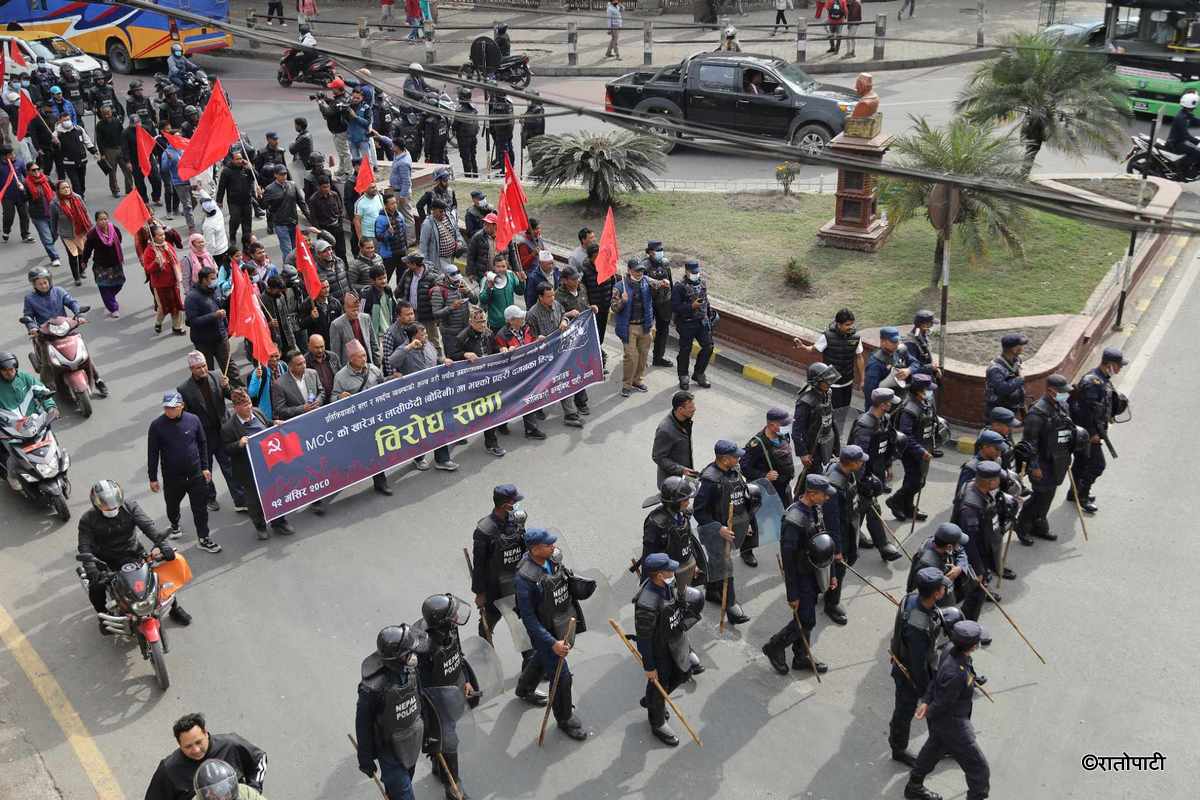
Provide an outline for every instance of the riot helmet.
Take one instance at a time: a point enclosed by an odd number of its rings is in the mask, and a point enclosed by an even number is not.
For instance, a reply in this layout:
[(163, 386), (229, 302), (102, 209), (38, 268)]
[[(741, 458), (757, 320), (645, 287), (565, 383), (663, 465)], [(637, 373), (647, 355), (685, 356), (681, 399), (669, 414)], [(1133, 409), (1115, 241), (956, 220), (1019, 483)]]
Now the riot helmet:
[(464, 86), (459, 88), (457, 95), (460, 101), (469, 102), (472, 97), (472, 90), (468, 87)]
[(463, 626), (469, 621), (471, 613), (470, 605), (450, 593), (429, 596), (423, 603), (421, 613), (427, 627), (431, 629), (451, 625)]
[(385, 665), (395, 667), (403, 667), (407, 665), (411, 654), (429, 652), (428, 636), (406, 623), (396, 625), (384, 627), (378, 634), (376, 648), (378, 654)]
[(128, 91), (131, 93), (138, 92), (142, 91), (144, 86), (143, 82), (139, 79), (135, 79), (129, 84)]
[(92, 505), (106, 517), (112, 518), (118, 514), (124, 500), (122, 487), (116, 481), (109, 479), (103, 479), (92, 485), (90, 492), (90, 498)]
[(808, 540), (805, 546), (805, 551), (808, 559), (812, 565), (817, 568), (828, 567), (834, 558), (836, 547), (832, 537), (825, 533), (820, 533)]
[(680, 476), (670, 476), (664, 480), (660, 492), (661, 503), (670, 511), (677, 512), (683, 500), (694, 497), (698, 490), (696, 483), (688, 478)]
[(832, 385), (841, 379), (841, 375), (835, 367), (821, 362), (816, 362), (809, 367), (807, 373), (808, 384), (815, 387), (822, 383)]
[(315, 151), (309, 155), (307, 166), (310, 171), (315, 171), (324, 166), (325, 158), (325, 154)]
[(753, 515), (761, 508), (763, 500), (763, 490), (761, 486), (755, 483), (747, 483), (748, 505), (748, 511)]
[(208, 759), (202, 763), (195, 773), (193, 780), (193, 788), (196, 800), (236, 800), (239, 793), (237, 772), (227, 763), (218, 759)]

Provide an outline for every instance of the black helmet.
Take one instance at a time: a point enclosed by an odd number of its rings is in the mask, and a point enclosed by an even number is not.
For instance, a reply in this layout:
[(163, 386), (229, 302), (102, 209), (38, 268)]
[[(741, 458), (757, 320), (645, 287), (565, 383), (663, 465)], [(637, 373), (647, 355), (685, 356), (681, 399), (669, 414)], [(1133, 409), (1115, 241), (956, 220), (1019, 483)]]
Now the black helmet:
[(132, 92), (142, 90), (144, 86), (143, 81), (139, 79), (135, 79), (129, 84), (128, 91)]
[(1078, 454), (1085, 453), (1090, 445), (1090, 436), (1087, 430), (1080, 426), (1075, 426), (1074, 431), (1074, 452)]
[(63, 65), (60, 69), (60, 75), (64, 81), (78, 78), (78, 74), (76, 70), (69, 65)]
[(423, 602), (421, 612), (424, 620), (428, 628), (444, 627), (452, 623), (459, 626), (465, 625), (470, 619), (471, 609), (468, 604), (450, 593), (430, 596)]
[(497, 34), (501, 35), (507, 33), (508, 29), (508, 25), (504, 23), (499, 23), (495, 29)]
[(664, 480), (660, 492), (661, 501), (669, 510), (677, 511), (681, 502), (696, 495), (698, 488), (695, 482), (688, 478), (680, 476), (671, 476)]
[(189, 105), (185, 107), (185, 114), (188, 118), (194, 117), (198, 118), (200, 113), (197, 107), (193, 105)]
[(956, 606), (951, 605), (940, 609), (943, 631), (948, 636), (956, 623), (966, 618), (960, 609)]
[(826, 383), (831, 385), (841, 379), (839, 371), (834, 367), (821, 362), (816, 362), (808, 367), (807, 376), (809, 385), (816, 386), (821, 383)]
[(463, 101), (469, 101), (472, 96), (472, 92), (471, 88), (465, 86), (461, 86), (458, 91), (458, 98)]
[(177, 95), (178, 90), (176, 86), (172, 84), (164, 85), (163, 91), (168, 97)]
[(748, 509), (751, 514), (755, 514), (761, 508), (763, 500), (763, 490), (761, 486), (755, 483), (747, 483), (748, 501)]
[(310, 171), (315, 171), (319, 168), (324, 166), (325, 158), (325, 154), (315, 151), (309, 155), (307, 166)]
[(208, 759), (202, 763), (195, 773), (193, 780), (193, 788), (196, 800), (236, 800), (239, 793), (237, 772), (227, 763), (218, 759)]
[(428, 636), (404, 622), (399, 625), (388, 626), (381, 629), (377, 637), (376, 651), (385, 665), (401, 667), (406, 665), (409, 657), (413, 653), (423, 653), (429, 650)]
[(45, 267), (40, 266), (32, 268), (28, 271), (27, 276), (28, 282), (32, 284), (38, 279), (41, 278), (51, 279), (51, 273)]
[(833, 560), (836, 548), (832, 537), (825, 533), (821, 533), (809, 539), (805, 547), (807, 556), (813, 567), (823, 568), (829, 565)]
[(922, 309), (915, 312), (913, 322), (914, 326), (927, 323), (932, 324), (935, 320), (934, 313), (930, 310), (926, 309)]
[(123, 502), (123, 490), (119, 483), (110, 479), (103, 479), (92, 485), (90, 492), (90, 500), (93, 506), (98, 510), (119, 508)]
[(17, 369), (19, 365), (19, 361), (17, 357), (13, 352), (4, 351), (0, 353), (0, 369)]

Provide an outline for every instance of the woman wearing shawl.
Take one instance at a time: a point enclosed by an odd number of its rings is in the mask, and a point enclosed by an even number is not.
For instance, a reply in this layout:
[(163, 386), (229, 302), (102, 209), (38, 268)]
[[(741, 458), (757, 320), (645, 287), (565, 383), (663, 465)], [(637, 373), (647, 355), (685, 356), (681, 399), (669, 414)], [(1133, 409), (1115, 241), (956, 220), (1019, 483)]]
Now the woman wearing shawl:
[(189, 236), (189, 249), (184, 255), (181, 261), (184, 294), (186, 294), (196, 282), (201, 269), (208, 267), (219, 273), (218, 265), (213, 257), (206, 248), (206, 242), (202, 234), (194, 233)]
[(120, 317), (117, 296), (126, 281), (123, 265), (122, 236), (117, 227), (110, 222), (109, 215), (107, 211), (98, 211), (95, 215), (95, 226), (87, 234), (83, 251), (80, 260), (80, 270), (84, 270), (91, 259), (94, 268), (93, 274), (109, 318), (116, 319)]
[(155, 297), (157, 310), (155, 328), (155, 333), (161, 333), (163, 320), (168, 313), (172, 318), (172, 333), (176, 335), (184, 335), (183, 325), (183, 307), (180, 293), (181, 275), (181, 266), (174, 245), (167, 241), (165, 229), (160, 224), (152, 224), (150, 228), (150, 239), (142, 254), (142, 264)]
[(92, 226), (90, 216), (82, 198), (73, 191), (71, 182), (67, 180), (60, 180), (57, 185), (57, 193), (50, 211), (50, 227), (52, 234), (60, 238), (67, 252), (71, 271), (76, 286), (80, 286), (84, 272), (80, 257), (85, 245), (85, 238)]
[(53, 268), (62, 265), (54, 246), (55, 234), (50, 222), (52, 206), (54, 202), (54, 188), (39, 164), (33, 162), (27, 166), (25, 183), (31, 220)]

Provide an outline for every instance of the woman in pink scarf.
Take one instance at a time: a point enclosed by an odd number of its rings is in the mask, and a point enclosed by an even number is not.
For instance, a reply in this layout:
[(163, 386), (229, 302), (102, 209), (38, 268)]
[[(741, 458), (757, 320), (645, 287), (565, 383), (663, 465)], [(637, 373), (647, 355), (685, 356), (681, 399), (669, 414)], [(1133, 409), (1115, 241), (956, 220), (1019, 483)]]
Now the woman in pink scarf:
[(201, 269), (206, 267), (210, 268), (215, 272), (219, 272), (218, 266), (213, 257), (207, 250), (205, 240), (201, 233), (192, 233), (189, 238), (189, 248), (181, 260), (183, 284), (183, 289), (185, 296), (197, 281)]
[(93, 273), (109, 318), (116, 319), (120, 317), (117, 296), (126, 280), (123, 268), (122, 236), (116, 225), (112, 224), (107, 211), (98, 211), (95, 215), (95, 225), (87, 235), (83, 252), (80, 258), (80, 269), (85, 270), (90, 259), (94, 265)]

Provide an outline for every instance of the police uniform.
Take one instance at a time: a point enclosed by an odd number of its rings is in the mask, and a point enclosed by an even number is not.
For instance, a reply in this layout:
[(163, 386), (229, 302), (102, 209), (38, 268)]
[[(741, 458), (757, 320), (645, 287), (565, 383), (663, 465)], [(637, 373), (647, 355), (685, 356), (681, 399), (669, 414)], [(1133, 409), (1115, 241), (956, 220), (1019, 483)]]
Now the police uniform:
[[(446, 797), (453, 797), (440, 763), (439, 752), (460, 790), (462, 785), (458, 754), (457, 718), (461, 713), (464, 700), (473, 707), (480, 701), (480, 687), (468, 662), (462, 652), (457, 623), (450, 621), (435, 625), (423, 620), (429, 641), (428, 651), (417, 653), (417, 669), (421, 690), (424, 725), (424, 750), (429, 756), (435, 773), (447, 786)], [(468, 681), (475, 691), (469, 696), (464, 695)], [(452, 602), (462, 604), (457, 598), (449, 597)]]
[(516, 162), (512, 144), (514, 125), (512, 117), (514, 113), (514, 106), (502, 93), (496, 92), (489, 101), (488, 114), (493, 118), (488, 121), (487, 129), (494, 145), (492, 166), (493, 170), (502, 170), (504, 166), (504, 154), (508, 154), (510, 161)]
[[(1097, 509), (1090, 495), (1091, 487), (1104, 471), (1106, 466), (1104, 447), (1110, 421), (1127, 406), (1127, 400), (1114, 389), (1109, 375), (1103, 368), (1104, 363), (1115, 363), (1123, 365), (1127, 363), (1119, 348), (1106, 348), (1103, 353), (1101, 366), (1089, 371), (1080, 381), (1070, 403), (1071, 420), (1086, 431), (1089, 437), (1089, 444), (1076, 455), (1072, 467), (1074, 486), (1078, 491), (1078, 499), (1083, 510), (1094, 514)], [(1101, 437), (1101, 442), (1090, 441), (1091, 437)]]
[[(690, 260), (685, 263), (685, 279), (674, 283), (670, 290), (670, 305), (679, 342), (676, 364), (680, 389), (687, 389), (693, 341), (699, 345), (694, 371), (695, 380), (702, 385), (707, 382), (706, 372), (714, 347), (712, 332), (717, 313), (709, 305), (706, 280), (700, 276), (700, 264)], [(650, 278), (662, 278), (650, 271)], [(670, 281), (670, 270), (666, 269), (666, 278)], [(656, 338), (656, 358), (662, 355), (657, 352)], [(654, 305), (658, 305), (657, 292)], [(700, 304), (693, 308), (696, 301)]]
[[(465, 116), (457, 116), (453, 124), (458, 148), (461, 158), (465, 177), (477, 177), (478, 169), (476, 157), (477, 151), (478, 124), (475, 120)], [(458, 114), (473, 117), (477, 115), (477, 111), (469, 100), (462, 100), (457, 110)]]
[(975, 480), (979, 464), (986, 460), (980, 454), (981, 449), (987, 445), (1000, 450), (1000, 458), (990, 459), (1001, 465), (1000, 482), (1000, 489), (1009, 494), (1020, 495), (1022, 487), (1018, 476), (1005, 466), (1006, 459), (1011, 465), (1014, 457), (1009, 441), (997, 431), (985, 429), (977, 437), (974, 448), (976, 454), (960, 467), (954, 497), (956, 498), (962, 493), (963, 488)]
[(956, 623), (950, 634), (955, 646), (943, 652), (934, 678), (929, 684), (922, 698), (927, 707), (925, 718), (928, 724), (929, 736), (920, 752), (905, 789), (905, 797), (920, 800), (940, 800), (939, 796), (924, 788), (923, 782), (944, 754), (950, 755), (964, 771), (967, 784), (966, 800), (982, 800), (989, 795), (990, 767), (976, 740), (971, 718), (976, 676), (969, 650), (978, 644), (983, 634), (978, 622), (963, 621)]
[[(1024, 378), (1021, 374), (1021, 356), (1014, 356), (1010, 361), (1003, 353), (992, 360), (986, 370), (985, 401), (985, 415), (990, 413), (994, 407), (1001, 406), (1009, 409), (1019, 418), (1024, 418), (1026, 402)], [(1001, 345), (1004, 351), (1028, 343), (1028, 338), (1019, 334), (1008, 334), (1001, 338)]]
[(407, 663), (387, 665), (377, 651), (362, 661), (355, 722), (360, 770), (373, 775), (376, 760), (382, 782), (391, 800), (413, 800), (412, 778), (420, 757), (424, 732), (419, 676), (416, 669)]
[[(898, 520), (903, 520), (915, 516), (918, 521), (922, 521), (927, 517), (915, 505), (916, 496), (922, 491), (926, 481), (928, 470), (928, 462), (924, 457), (926, 452), (932, 453), (936, 446), (937, 420), (929, 396), (936, 387), (926, 374), (912, 375), (910, 392), (895, 421), (897, 431), (904, 434), (910, 443), (901, 458), (904, 474), (901, 488), (886, 502)], [(918, 397), (916, 391), (923, 391), (923, 396)]]
[[(1011, 410), (998, 405), (989, 412), (989, 426), (981, 430), (977, 438), (975, 450), (977, 454), (979, 446), (979, 439), (985, 432), (990, 431), (1001, 438), (1001, 455), (999, 460), (1002, 467), (1007, 471), (1016, 473), (1022, 471), (1026, 461), (1020, 449), (1016, 445), (1011, 434), (1012, 429), (1022, 427), (1022, 423)], [(1003, 425), (1008, 430), (1001, 432), (996, 426)]]
[(439, 114), (430, 113), (425, 115), (423, 122), (425, 151), (425, 158), (426, 162), (443, 164), (448, 163), (447, 147), (449, 134), (449, 123), (446, 117)]
[(473, 533), (472, 590), (476, 595), (483, 594), (487, 602), (480, 610), (479, 636), (490, 639), (488, 632), (493, 632), (502, 618), (506, 620), (517, 650), (521, 652), (524, 666), (532, 656), (532, 646), (516, 612), (515, 597), (515, 577), (517, 568), (525, 552), (524, 531), (523, 513), (513, 512), (498, 514), (497, 509), (508, 502), (519, 502), (523, 497), (514, 485), (508, 484), (495, 487), (492, 498), (500, 504), (489, 515), (478, 521)]
[[(709, 568), (707, 598), (714, 602), (720, 603), (723, 585), (727, 585), (727, 617), (732, 624), (741, 624), (749, 619), (737, 603), (732, 558), (725, 559), (726, 542), (718, 535), (719, 528), (729, 526), (734, 534), (734, 540), (729, 546), (730, 551), (740, 548), (751, 532), (752, 515), (747, 484), (736, 465), (727, 470), (720, 469), (714, 461), (701, 471), (698, 491), (694, 503), (694, 514), (704, 543), (708, 551)], [(742, 457), (746, 452), (729, 440), (718, 440), (713, 449), (717, 456), (728, 455)], [(732, 525), (728, 524), (732, 507)]]
[(825, 612), (836, 624), (845, 625), (848, 619), (844, 609), (839, 605), (847, 564), (853, 566), (860, 556), (858, 539), (863, 510), (862, 505), (863, 501), (859, 484), (858, 471), (847, 470), (843, 463), (866, 461), (866, 454), (856, 445), (847, 445), (841, 450), (839, 459), (829, 463), (823, 474), (837, 494), (830, 502), (836, 509), (836, 515), (828, 531), (834, 540), (837, 554), (841, 554), (843, 561), (835, 561), (832, 566), (832, 574), (837, 580), (837, 586), (825, 592)]
[[(678, 502), (670, 502), (662, 497), (662, 502), (647, 514), (643, 526), (642, 555), (636, 565), (645, 573), (645, 560), (654, 553), (662, 553), (678, 564), (675, 573), (677, 590), (681, 596), (686, 588), (692, 584), (697, 568), (698, 543), (694, 539), (691, 529), (691, 511), (680, 511)], [(695, 483), (688, 479), (674, 476), (667, 481), (677, 480), (685, 483), (689, 497), (695, 495)]]
[[(936, 529), (934, 535), (925, 542), (913, 559), (907, 579), (906, 591), (913, 591), (917, 586), (917, 576), (922, 568), (935, 567), (945, 574), (955, 567), (960, 568), (960, 574), (952, 580), (953, 592), (948, 592), (937, 605), (944, 607), (952, 606), (958, 600), (982, 603), (982, 599), (973, 599), (982, 593), (974, 579), (974, 574), (965, 549), (969, 542), (969, 538), (956, 523), (942, 523)], [(943, 552), (937, 548), (951, 546), (950, 552)]]
[[(655, 319), (655, 333), (652, 356), (652, 364), (656, 366), (672, 366), (665, 358), (666, 347), (669, 339), (674, 285), (670, 265), (665, 259), (660, 261), (653, 253), (663, 249), (662, 241), (652, 240), (647, 243), (646, 254), (641, 260), (646, 277), (654, 281), (666, 281), (666, 286), (654, 286), (651, 293)], [(708, 384), (703, 372), (699, 371), (700, 358), (692, 378), (701, 386), (706, 388)]]
[[(876, 498), (885, 492), (888, 471), (895, 456), (903, 454), (909, 446), (908, 438), (897, 434), (891, 414), (886, 411), (879, 417), (869, 411), (859, 415), (852, 425), (847, 442), (859, 446), (868, 457), (867, 473), (860, 482), (860, 490), (865, 502), (870, 504), (872, 508), (864, 508), (864, 515), (872, 542), (880, 551), (883, 558), (889, 561), (900, 558), (902, 554), (888, 539), (884, 530)], [(880, 405), (895, 394), (889, 389), (876, 389), (871, 395), (874, 405)]]
[[(906, 348), (899, 344), (900, 335), (897, 328), (890, 326), (880, 328), (880, 339), (897, 343), (896, 349), (889, 352), (880, 347), (875, 349), (867, 359), (864, 371), (863, 390), (867, 405), (865, 410), (869, 410), (871, 394), (877, 388), (895, 371), (906, 369), (912, 371), (913, 365), (908, 356)], [(898, 385), (886, 387), (893, 389), (897, 396), (897, 402), (903, 402), (906, 390)]]
[[(1023, 505), (1018, 522), (1017, 532), (1023, 544), (1032, 544), (1031, 535), (1053, 541), (1058, 537), (1051, 532), (1046, 518), (1058, 486), (1064, 481), (1071, 463), (1075, 440), (1075, 426), (1062, 403), (1044, 396), (1029, 411), (1025, 418), (1024, 442), (1028, 442), (1028, 467), (1030, 471), (1032, 494)], [(1055, 374), (1047, 380), (1060, 391), (1065, 392), (1069, 385), (1064, 376)], [(1032, 471), (1041, 469), (1041, 478), (1033, 476)]]
[[(809, 383), (797, 396), (793, 415), (792, 432), (792, 446), (797, 458), (811, 456), (812, 466), (803, 470), (802, 477), (810, 472), (821, 473), (827, 463), (840, 449), (840, 435), (834, 418), (833, 389), (822, 393), (818, 387), (821, 382), (832, 383), (819, 380), (820, 376), (829, 375), (825, 370), (819, 370), (820, 375), (816, 375), (819, 366), (815, 364), (809, 367)], [(835, 381), (840, 375), (832, 376)]]
[[(982, 493), (973, 480), (963, 488), (953, 505), (951, 522), (958, 525), (968, 538), (965, 548), (967, 558), (973, 572), (985, 582), (1000, 570), (1004, 524), (1000, 514), (1001, 503), (990, 493)], [(974, 586), (975, 591), (966, 591), (961, 608), (966, 619), (978, 620), (982, 606), (983, 591)], [(999, 478), (1002, 471), (996, 462), (985, 461), (980, 464), (977, 471), (978, 478), (986, 479)]]
[[(545, 113), (544, 106), (536, 101), (529, 101), (522, 119), (521, 144), (523, 150), (531, 145), (532, 140), (545, 134)], [(536, 168), (538, 159), (531, 150), (530, 157), (532, 166)]]
[[(763, 429), (750, 439), (744, 447), (745, 453), (740, 460), (741, 471), (747, 481), (764, 480), (769, 472), (774, 471), (779, 475), (771, 484), (783, 505), (791, 501), (791, 482), (795, 473), (790, 436), (786, 429), (792, 422), (790, 415), (784, 409), (772, 408), (767, 413), (768, 422), (776, 422), (782, 427), (774, 439)], [(742, 546), (743, 558), (757, 543), (751, 535)]]
[[(888, 739), (894, 759), (913, 766), (916, 760), (907, 750), (910, 738), (912, 719), (918, 704), (936, 671), (938, 654), (937, 643), (941, 627), (941, 617), (937, 604), (931, 601), (940, 585), (949, 588), (949, 582), (937, 567), (926, 567), (918, 571), (917, 580), (918, 591), (912, 591), (905, 596), (897, 609), (889, 650), (893, 659), (891, 673), (895, 686), (895, 708), (890, 722)], [(928, 604), (922, 601), (921, 591), (931, 600)]]

